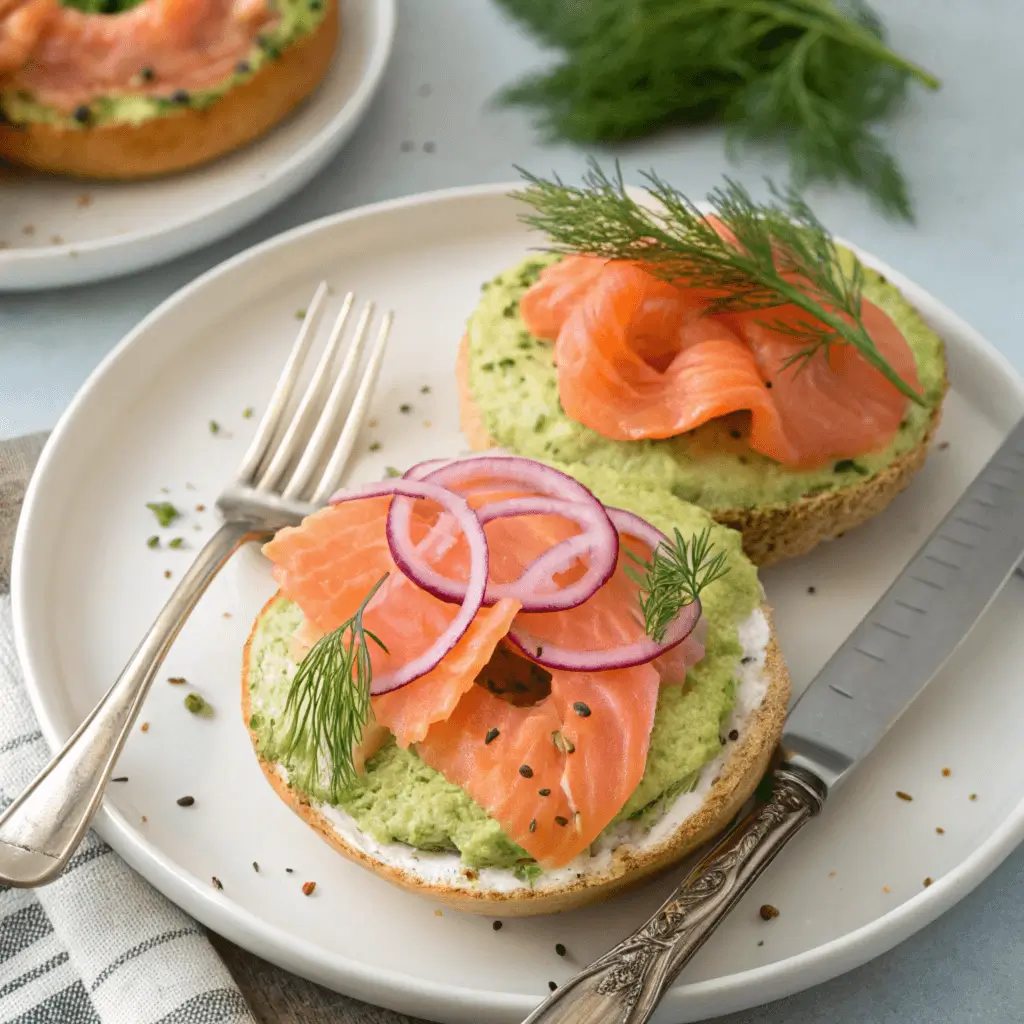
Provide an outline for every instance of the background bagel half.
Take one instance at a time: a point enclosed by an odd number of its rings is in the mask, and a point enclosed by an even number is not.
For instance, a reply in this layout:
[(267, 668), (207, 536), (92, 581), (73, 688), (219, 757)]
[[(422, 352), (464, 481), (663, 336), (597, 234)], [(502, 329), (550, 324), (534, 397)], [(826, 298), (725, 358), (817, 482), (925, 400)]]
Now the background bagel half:
[(276, 59), (267, 60), (249, 78), (233, 86), (209, 106), (175, 108), (136, 124), (125, 121), (102, 122), (82, 127), (40, 122), (10, 123), (0, 116), (0, 158), (53, 174), (92, 180), (125, 180), (158, 177), (205, 164), (239, 148), (265, 134), (315, 90), (325, 76), (335, 52), (339, 33), (337, 0), (326, 0), (324, 16), (314, 28), (284, 48)]

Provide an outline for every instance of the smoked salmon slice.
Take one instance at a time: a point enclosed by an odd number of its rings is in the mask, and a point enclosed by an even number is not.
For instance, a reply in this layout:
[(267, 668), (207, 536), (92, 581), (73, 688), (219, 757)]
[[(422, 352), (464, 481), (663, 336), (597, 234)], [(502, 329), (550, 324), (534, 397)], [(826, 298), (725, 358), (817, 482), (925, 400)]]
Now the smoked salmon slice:
[[(587, 848), (612, 820), (640, 782), (644, 772), (660, 682), (657, 671), (648, 664), (634, 668), (594, 673), (552, 672), (550, 697), (538, 705), (521, 709), (478, 686), (472, 687), (449, 718), (434, 725), (416, 749), (422, 760), (461, 787), (502, 826), (506, 833), (544, 867), (561, 867)], [(576, 708), (587, 708), (586, 717)]]
[[(729, 413), (749, 412), (751, 448), (784, 465), (801, 469), (883, 448), (892, 440), (909, 400), (854, 348), (839, 343), (816, 353), (802, 365), (792, 363), (804, 344), (788, 332), (806, 322), (808, 315), (792, 305), (740, 314), (707, 315), (711, 294), (660, 280), (637, 264), (578, 257), (560, 274), (543, 275), (524, 295), (520, 305), (527, 327), (541, 326), (547, 338), (557, 329), (555, 351), (560, 403), (569, 417), (613, 440), (675, 437)], [(905, 382), (920, 390), (914, 355), (902, 334), (881, 309), (863, 300), (863, 322), (879, 350)], [(551, 273), (570, 261), (548, 267)]]
[[(305, 620), (302, 639), (308, 644), (342, 625), (354, 614), (373, 585), (387, 572), (389, 577), (363, 615), (365, 627), (377, 635), (388, 649), (387, 654), (371, 643), (370, 653), (373, 672), (384, 672), (391, 663), (403, 663), (424, 652), (452, 621), (459, 610), (421, 590), (398, 570), (390, 556), (385, 527), (390, 498), (372, 498), (326, 508), (305, 519), (299, 527), (282, 529), (262, 550), (274, 564), (274, 574), (282, 593), (301, 607)], [(389, 727), (402, 747), (420, 740), (432, 723), (447, 716), (492, 656), (495, 646), (506, 634), (520, 605), (507, 599), (480, 611), (455, 648), (432, 670), (401, 690), (372, 699), (377, 724)], [(426, 537), (429, 527), (420, 519), (420, 539)]]

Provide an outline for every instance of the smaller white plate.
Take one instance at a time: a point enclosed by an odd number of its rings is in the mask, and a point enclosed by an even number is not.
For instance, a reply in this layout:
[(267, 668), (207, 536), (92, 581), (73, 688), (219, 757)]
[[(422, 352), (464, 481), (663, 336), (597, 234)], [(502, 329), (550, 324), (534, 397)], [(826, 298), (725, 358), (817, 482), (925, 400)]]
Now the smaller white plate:
[(326, 165), (357, 127), (380, 83), (392, 49), (396, 22), (395, 0), (339, 0), (340, 39), (333, 63), (324, 81), (309, 100), (262, 139), (209, 165), (164, 179), (134, 183), (91, 183), (45, 176), (0, 164), (0, 291), (24, 291), (91, 282), (140, 270), (202, 247), (251, 222), (293, 194)]

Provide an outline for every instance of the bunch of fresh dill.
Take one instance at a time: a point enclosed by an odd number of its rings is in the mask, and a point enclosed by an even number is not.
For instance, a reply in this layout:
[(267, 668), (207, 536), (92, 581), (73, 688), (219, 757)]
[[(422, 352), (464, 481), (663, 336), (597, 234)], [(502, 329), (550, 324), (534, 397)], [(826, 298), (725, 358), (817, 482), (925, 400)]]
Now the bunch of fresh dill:
[(795, 187), (817, 180), (833, 184), (844, 179), (867, 190), (885, 212), (912, 219), (912, 207), (904, 177), (874, 127), (897, 107), (911, 79), (935, 89), (939, 81), (886, 46), (881, 21), (862, 0), (498, 0), (499, 5), (548, 47), (562, 52), (563, 60), (551, 69), (530, 76), (502, 92), (501, 101), (540, 109), (538, 125), (548, 137), (583, 144), (611, 143), (641, 137), (669, 124), (725, 123), (732, 152), (741, 143), (781, 143), (787, 147)]

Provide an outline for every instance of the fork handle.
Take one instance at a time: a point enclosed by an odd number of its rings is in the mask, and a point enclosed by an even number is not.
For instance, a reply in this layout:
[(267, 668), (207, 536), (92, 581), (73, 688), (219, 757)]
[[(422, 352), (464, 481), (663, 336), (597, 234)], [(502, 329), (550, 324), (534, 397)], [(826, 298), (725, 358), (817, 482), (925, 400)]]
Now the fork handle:
[(200, 552), (113, 685), (52, 760), (0, 817), (0, 885), (32, 888), (52, 881), (62, 870), (81, 841), (100, 802), (113, 767), (154, 678), (176, 636), (206, 588), (234, 552), (246, 542), (266, 534), (250, 522), (230, 521), (221, 526)]
[(643, 926), (558, 989), (528, 1017), (524, 1024), (643, 1024), (650, 1019), (665, 991), (747, 890), (794, 835), (821, 810), (826, 794), (825, 785), (808, 771), (785, 762), (772, 772), (773, 795), (730, 829), (686, 877), (672, 895)]

